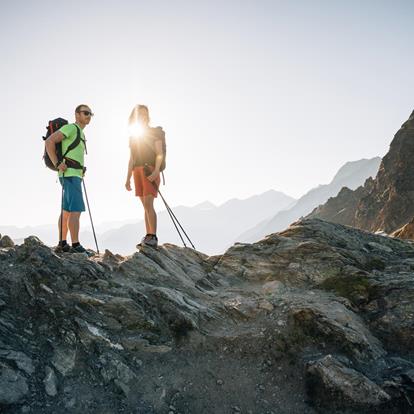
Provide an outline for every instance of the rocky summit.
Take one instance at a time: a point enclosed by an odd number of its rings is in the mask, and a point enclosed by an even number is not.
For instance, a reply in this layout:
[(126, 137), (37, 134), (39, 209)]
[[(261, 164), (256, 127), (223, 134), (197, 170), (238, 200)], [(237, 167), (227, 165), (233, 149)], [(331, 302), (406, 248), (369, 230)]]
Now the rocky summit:
[(316, 219), (295, 222), (284, 232), (273, 234), (254, 244), (236, 244), (222, 255), (210, 257), (196, 251), (167, 244), (156, 250), (147, 247), (127, 258), (110, 252), (89, 258), (82, 254), (57, 254), (34, 236), (26, 238), (22, 245), (14, 245), (6, 239), (0, 250), (0, 412), (5, 413), (164, 413), (168, 414), (237, 413), (267, 414), (323, 413), (412, 413), (414, 402), (414, 246), (410, 242), (377, 235)]
[(414, 220), (414, 165), (412, 161), (414, 157), (414, 111), (409, 118), (401, 127), (395, 135), (388, 152), (382, 160), (376, 179), (369, 178), (362, 187), (352, 191), (347, 188), (343, 188), (336, 197), (331, 198), (324, 204), (315, 209), (307, 218), (318, 218), (344, 224), (374, 232), (384, 232), (397, 235), (402, 238), (412, 238), (413, 234), (409, 227), (404, 229), (402, 228)]

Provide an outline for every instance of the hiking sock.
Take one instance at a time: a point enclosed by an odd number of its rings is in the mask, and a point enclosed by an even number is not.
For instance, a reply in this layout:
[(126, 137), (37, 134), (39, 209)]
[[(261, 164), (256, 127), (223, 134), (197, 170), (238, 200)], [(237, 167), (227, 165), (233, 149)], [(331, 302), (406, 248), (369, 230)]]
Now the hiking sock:
[(60, 241), (59, 242), (59, 246), (64, 247), (66, 244), (67, 246), (67, 240), (62, 240)]
[(80, 244), (80, 242), (74, 242), (76, 243), (72, 243), (72, 247), (75, 248), (79, 246)]

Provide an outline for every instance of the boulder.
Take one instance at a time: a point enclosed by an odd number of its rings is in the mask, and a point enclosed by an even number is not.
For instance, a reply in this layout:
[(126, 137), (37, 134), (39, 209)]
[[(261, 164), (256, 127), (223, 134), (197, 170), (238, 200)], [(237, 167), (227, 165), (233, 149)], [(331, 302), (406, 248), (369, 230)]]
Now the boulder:
[(13, 241), (9, 236), (5, 235), (2, 238), (0, 234), (0, 248), (10, 248), (15, 246), (14, 242)]
[(315, 404), (330, 409), (351, 409), (363, 411), (368, 410), (379, 409), (390, 401), (391, 397), (376, 384), (360, 372), (346, 366), (330, 354), (319, 360), (309, 362), (306, 368), (308, 391), (312, 398)]
[(0, 363), (0, 405), (9, 405), (18, 403), (22, 402), (29, 392), (29, 389), (27, 381), (23, 375), (4, 364)]

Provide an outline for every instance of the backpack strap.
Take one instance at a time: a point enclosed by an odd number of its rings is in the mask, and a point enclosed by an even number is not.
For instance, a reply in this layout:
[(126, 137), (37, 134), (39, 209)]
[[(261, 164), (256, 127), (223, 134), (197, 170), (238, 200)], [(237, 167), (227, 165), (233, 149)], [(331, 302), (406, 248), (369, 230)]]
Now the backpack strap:
[[(155, 156), (157, 155), (157, 154), (154, 149), (153, 146), (149, 145), (148, 142), (145, 141), (145, 139), (142, 141), (151, 149)], [(163, 185), (165, 186), (165, 181), (164, 170), (161, 170), (160, 173), (162, 176)], [(165, 153), (163, 150), (163, 157), (165, 157)]]
[(81, 139), (81, 134), (79, 126), (76, 124), (74, 124), (77, 130), (77, 136), (75, 140), (71, 143), (65, 152), (62, 156), (62, 160), (65, 160), (69, 168), (79, 169), (83, 169), (84, 167), (80, 165), (80, 163), (76, 161), (66, 157), (67, 154), (74, 149), (79, 145), (82, 140), (85, 146), (85, 151), (87, 154), (86, 147), (86, 140)]

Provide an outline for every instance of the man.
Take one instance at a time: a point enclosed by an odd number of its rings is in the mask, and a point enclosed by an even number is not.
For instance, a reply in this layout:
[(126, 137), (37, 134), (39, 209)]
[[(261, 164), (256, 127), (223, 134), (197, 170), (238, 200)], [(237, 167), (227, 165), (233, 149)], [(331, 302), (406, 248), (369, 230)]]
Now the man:
[[(75, 112), (75, 123), (65, 125), (51, 135), (45, 142), (47, 152), (51, 160), (58, 170), (60, 183), (63, 187), (63, 200), (62, 213), (59, 217), (59, 243), (56, 249), (59, 252), (69, 252), (88, 253), (86, 249), (80, 244), (79, 239), (80, 216), (81, 212), (85, 211), (85, 207), (81, 185), (84, 173), (84, 155), (86, 148), (83, 130), (89, 123), (93, 114), (89, 106), (83, 104), (76, 107)], [(79, 133), (81, 139), (79, 145), (69, 151), (66, 155), (63, 160), (58, 160), (56, 150), (56, 144), (62, 142), (62, 154), (64, 154), (72, 143), (77, 139)], [(72, 243), (72, 248), (67, 242), (67, 235), (69, 229)]]

